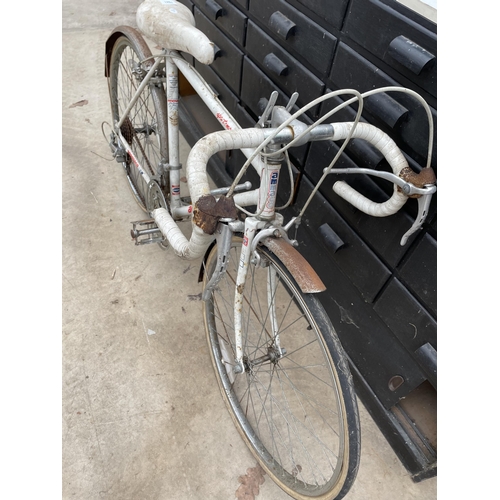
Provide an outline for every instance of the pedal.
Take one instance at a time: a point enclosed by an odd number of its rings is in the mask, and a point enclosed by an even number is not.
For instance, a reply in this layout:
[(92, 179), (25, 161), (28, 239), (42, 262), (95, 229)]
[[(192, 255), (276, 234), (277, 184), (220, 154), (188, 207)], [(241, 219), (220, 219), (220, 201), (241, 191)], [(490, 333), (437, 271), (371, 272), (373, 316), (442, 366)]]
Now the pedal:
[[(163, 243), (163, 236), (160, 230), (157, 226), (154, 219), (147, 219), (144, 220), (132, 222), (133, 227), (131, 231), (131, 235), (133, 240), (135, 241), (135, 245), (141, 245), (153, 243)], [(143, 229), (139, 228), (143, 227)]]

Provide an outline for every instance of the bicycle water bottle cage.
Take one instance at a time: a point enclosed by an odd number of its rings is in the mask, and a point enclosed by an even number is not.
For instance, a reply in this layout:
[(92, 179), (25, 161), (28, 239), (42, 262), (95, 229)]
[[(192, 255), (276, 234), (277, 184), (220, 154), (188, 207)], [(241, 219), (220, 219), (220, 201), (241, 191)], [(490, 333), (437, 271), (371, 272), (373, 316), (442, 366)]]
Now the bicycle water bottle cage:
[(213, 44), (206, 35), (195, 27), (195, 19), (189, 8), (174, 0), (146, 0), (138, 7), (136, 17), (137, 25), (142, 34), (156, 43), (164, 49), (182, 51), (190, 54), (200, 62), (207, 65), (213, 62), (215, 53)]

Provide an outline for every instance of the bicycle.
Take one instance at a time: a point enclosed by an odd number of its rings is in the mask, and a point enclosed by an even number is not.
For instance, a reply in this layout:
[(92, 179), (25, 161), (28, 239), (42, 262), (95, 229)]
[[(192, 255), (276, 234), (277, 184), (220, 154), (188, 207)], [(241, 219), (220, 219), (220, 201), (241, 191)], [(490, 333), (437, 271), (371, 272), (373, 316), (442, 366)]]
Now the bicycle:
[[(325, 176), (337, 173), (362, 173), (381, 177), (394, 183), (394, 194), (385, 203), (373, 203), (341, 180), (334, 184), (335, 192), (361, 210), (374, 216), (388, 216), (398, 211), (410, 197), (418, 197), (418, 216), (410, 230), (402, 237), (401, 244), (424, 223), (437, 182), (430, 166), (432, 147), (432, 117), (425, 101), (412, 90), (390, 87), (361, 94), (353, 89), (327, 93), (292, 114), (297, 97), (295, 93), (286, 106), (276, 106), (277, 92), (273, 92), (255, 128), (243, 130), (218, 99), (197, 71), (179, 54), (182, 50), (206, 65), (214, 60), (214, 44), (196, 27), (190, 10), (174, 0), (147, 0), (138, 7), (137, 22), (140, 32), (130, 27), (118, 26), (106, 41), (106, 75), (109, 85), (113, 122), (109, 142), (114, 157), (123, 167), (135, 200), (149, 218), (133, 223), (132, 236), (136, 244), (157, 243), (164, 248), (171, 246), (176, 255), (185, 260), (203, 259), (200, 274), (205, 328), (213, 367), (223, 398), (241, 436), (267, 474), (293, 498), (341, 499), (351, 488), (359, 466), (360, 430), (356, 398), (346, 357), (331, 321), (315, 295), (326, 289), (319, 276), (296, 249), (297, 242), (288, 236), (289, 229), (300, 224), (300, 219)], [(429, 119), (429, 152), (427, 165), (416, 175), (390, 136), (361, 120), (364, 97), (381, 91), (401, 91), (415, 96), (426, 109)], [(282, 162), (292, 171), (287, 149), (317, 140), (344, 141), (298, 216), (286, 222), (278, 210), (291, 204), (292, 195), (283, 207), (275, 207)], [(202, 137), (190, 150), (186, 170), (189, 197), (180, 196), (179, 126), (179, 72), (225, 129)], [(332, 168), (352, 137), (367, 140), (384, 154), (393, 172)], [(231, 186), (210, 191), (206, 169), (210, 157), (219, 151), (239, 148), (247, 159)], [(344, 93), (353, 96), (309, 126), (297, 118), (313, 105)], [(357, 102), (356, 120), (349, 123), (325, 123), (336, 111)], [(254, 190), (248, 183), (238, 184), (250, 165), (260, 175), (260, 185)], [(179, 227), (179, 222), (191, 220), (192, 232), (189, 241)], [(142, 35), (164, 48), (153, 56)]]

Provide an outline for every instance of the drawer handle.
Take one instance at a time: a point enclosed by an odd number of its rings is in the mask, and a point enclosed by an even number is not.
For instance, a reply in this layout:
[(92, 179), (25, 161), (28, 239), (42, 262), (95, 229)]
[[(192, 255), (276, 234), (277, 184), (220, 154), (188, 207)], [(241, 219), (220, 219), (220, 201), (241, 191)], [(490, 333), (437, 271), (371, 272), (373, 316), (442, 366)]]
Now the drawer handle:
[(323, 239), (323, 242), (328, 249), (333, 253), (335, 253), (341, 248), (345, 245), (343, 241), (333, 230), (327, 223), (325, 223), (319, 227), (319, 232)]
[(408, 115), (409, 111), (397, 101), (385, 93), (380, 93), (368, 97), (365, 101), (365, 109), (374, 116), (381, 119), (385, 124), (392, 128), (396, 127), (401, 120), (405, 119)]
[(435, 60), (435, 56), (403, 35), (400, 35), (392, 40), (390, 44), (389, 43), (388, 53), (393, 59), (400, 63), (415, 74), (419, 75), (431, 62)]
[(224, 16), (224, 9), (214, 0), (206, 0), (205, 5), (207, 9), (212, 16), (214, 20), (216, 20), (220, 17)]
[(264, 59), (264, 65), (270, 70), (279, 76), (285, 76), (288, 72), (288, 66), (284, 63), (273, 53), (269, 53)]
[(273, 30), (285, 40), (286, 40), (290, 37), (295, 35), (295, 31), (296, 25), (289, 19), (283, 14), (279, 11), (275, 11), (271, 16), (268, 23), (269, 27)]
[(210, 89), (216, 97), (219, 97), (220, 95), (213, 85), (209, 84), (208, 85)]
[(430, 383), (437, 389), (437, 350), (428, 342), (415, 351), (415, 355), (420, 366), (423, 370), (427, 377)]
[(220, 57), (222, 57), (223, 53), (221, 49), (214, 43), (213, 42), (214, 50), (214, 60)]

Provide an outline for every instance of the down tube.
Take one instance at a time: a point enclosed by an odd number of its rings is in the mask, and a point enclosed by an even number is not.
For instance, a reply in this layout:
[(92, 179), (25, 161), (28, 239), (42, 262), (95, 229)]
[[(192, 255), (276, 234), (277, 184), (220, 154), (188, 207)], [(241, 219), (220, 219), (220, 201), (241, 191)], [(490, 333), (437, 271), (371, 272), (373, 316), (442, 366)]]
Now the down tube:
[[(187, 62), (182, 59), (175, 57), (175, 64), (197, 93), (210, 111), (226, 130), (240, 130), (242, 127), (223, 105), (198, 72)], [(248, 159), (253, 153), (255, 149), (245, 148), (240, 150)], [(259, 160), (251, 163), (260, 175), (259, 165)]]

